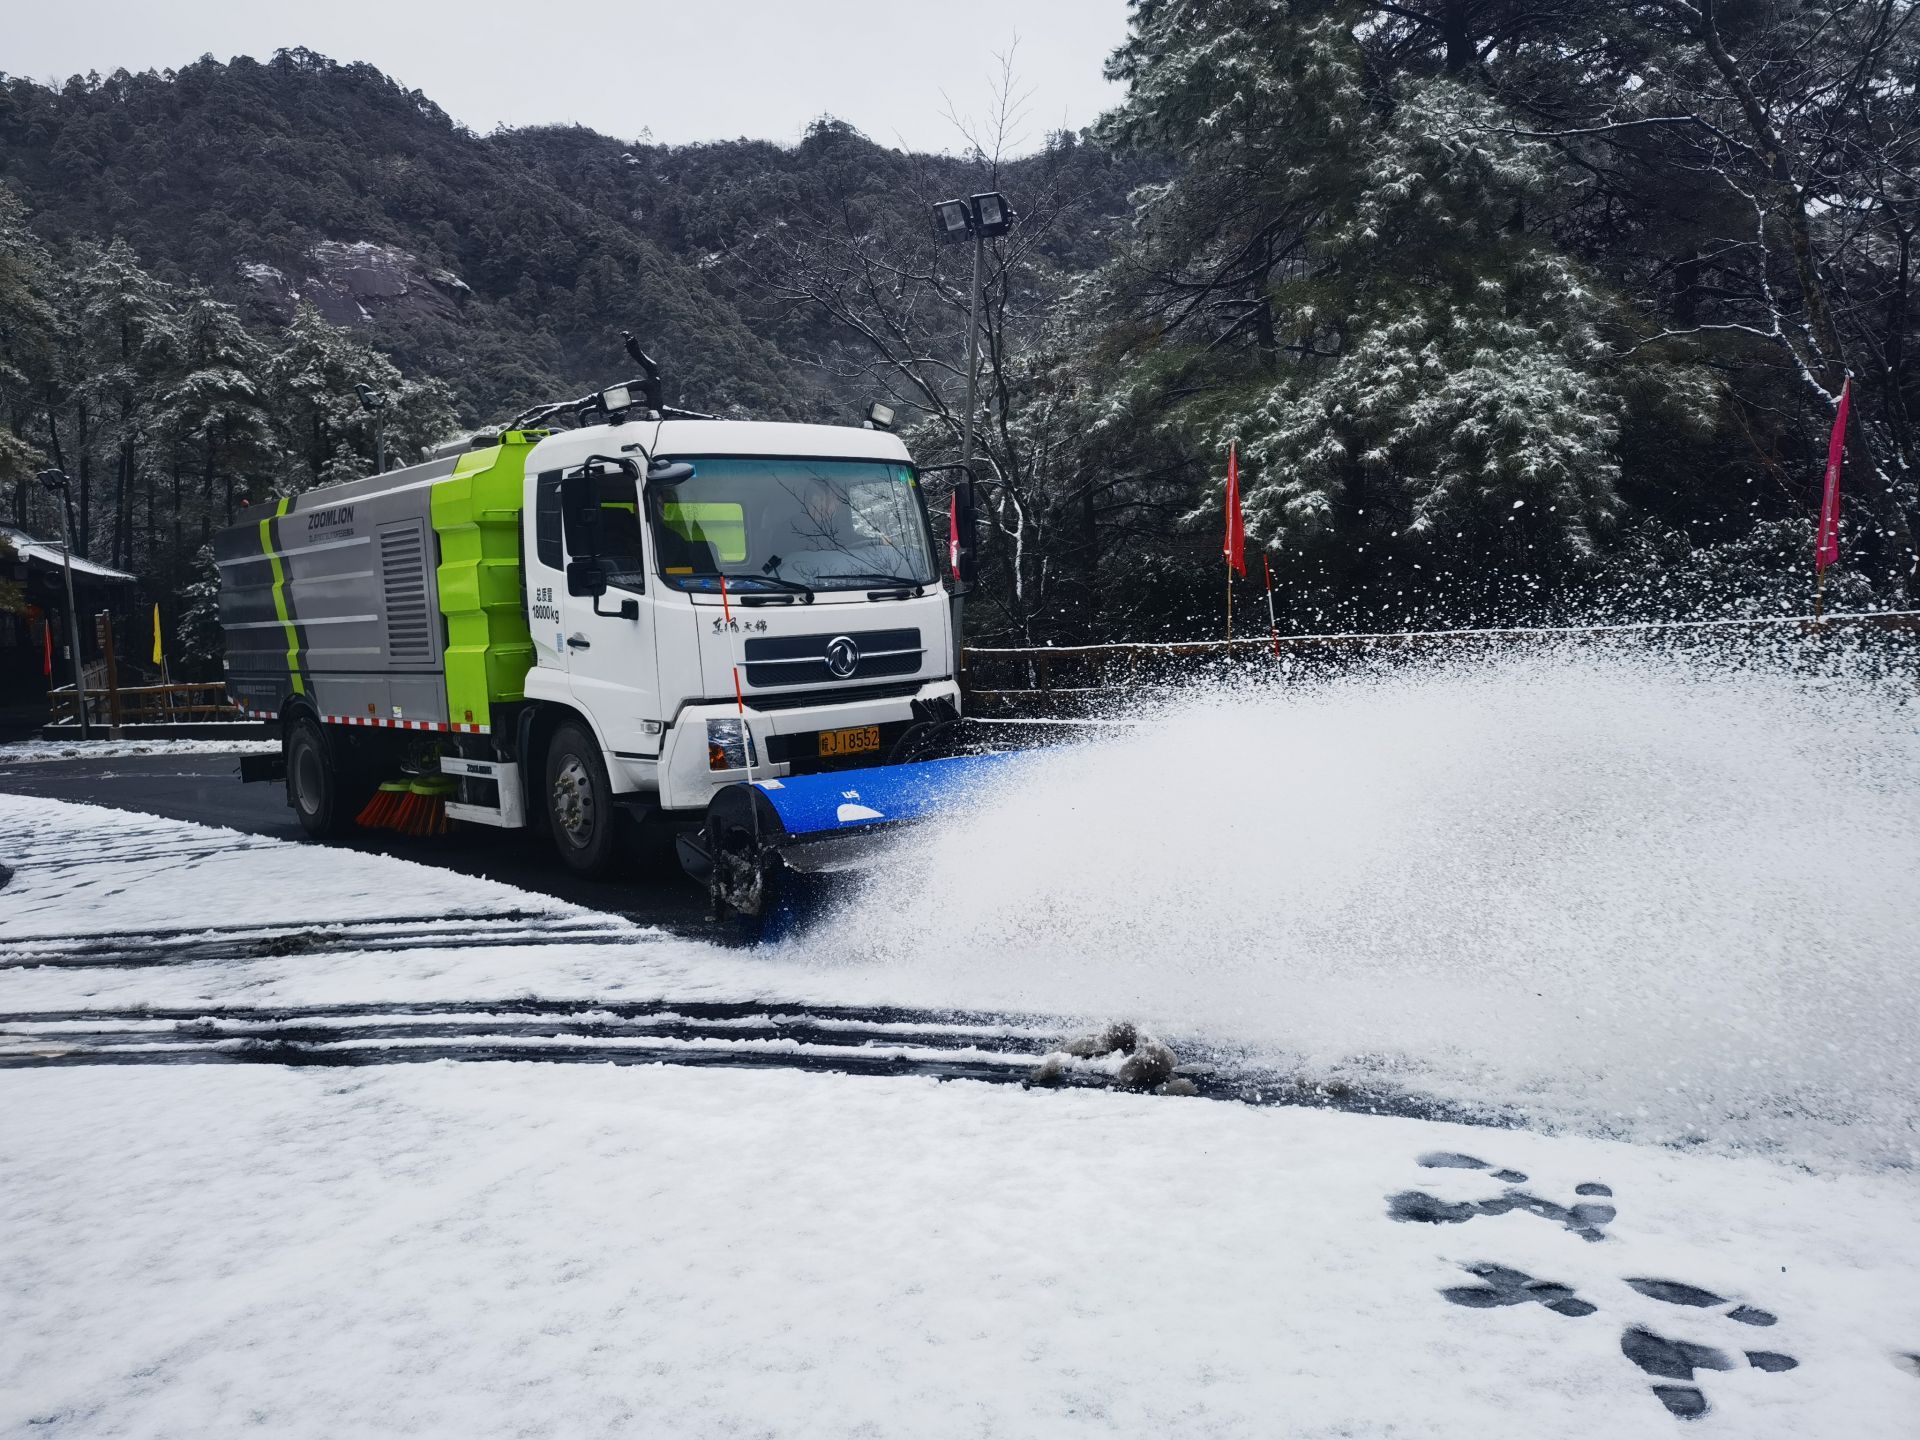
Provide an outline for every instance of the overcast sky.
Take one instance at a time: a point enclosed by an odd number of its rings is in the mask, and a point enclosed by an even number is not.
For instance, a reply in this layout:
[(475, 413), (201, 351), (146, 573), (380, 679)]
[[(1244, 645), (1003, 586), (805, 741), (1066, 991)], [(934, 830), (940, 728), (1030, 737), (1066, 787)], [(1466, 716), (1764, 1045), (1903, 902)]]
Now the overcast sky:
[(369, 61), (473, 128), (573, 121), (625, 139), (649, 130), (656, 140), (674, 143), (745, 136), (792, 143), (819, 114), (836, 114), (880, 142), (931, 150), (960, 148), (942, 92), (963, 117), (984, 117), (991, 109), (995, 56), (1013, 45), (1021, 89), (1031, 92), (1018, 151), (1036, 149), (1050, 129), (1085, 126), (1120, 96), (1101, 76), (1102, 62), (1125, 33), (1126, 0), (868, 0), (694, 0), (672, 5), (653, 0), (576, 0), (569, 4), (498, 0), (308, 0), (299, 6), (251, 0), (66, 0), (20, 0), (0, 42), (0, 70), (40, 80), (59, 80), (77, 72), (179, 67), (203, 55), (267, 57), (277, 48), (303, 46), (341, 60)]

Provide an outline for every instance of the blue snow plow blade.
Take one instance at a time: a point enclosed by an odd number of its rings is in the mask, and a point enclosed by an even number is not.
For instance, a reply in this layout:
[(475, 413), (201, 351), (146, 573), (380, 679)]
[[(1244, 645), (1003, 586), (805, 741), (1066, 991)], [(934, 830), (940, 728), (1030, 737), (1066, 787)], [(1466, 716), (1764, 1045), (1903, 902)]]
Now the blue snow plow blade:
[(679, 858), (689, 874), (707, 887), (717, 913), (741, 916), (763, 940), (789, 931), (820, 896), (827, 876), (865, 868), (899, 827), (951, 812), (1032, 754), (1018, 751), (964, 756), (733, 784), (717, 792), (700, 831), (678, 837)]
[(1007, 762), (1020, 758), (1018, 752), (1003, 752), (750, 782), (763, 795), (789, 838), (847, 832), (872, 826), (921, 820), (947, 809), (1005, 771)]

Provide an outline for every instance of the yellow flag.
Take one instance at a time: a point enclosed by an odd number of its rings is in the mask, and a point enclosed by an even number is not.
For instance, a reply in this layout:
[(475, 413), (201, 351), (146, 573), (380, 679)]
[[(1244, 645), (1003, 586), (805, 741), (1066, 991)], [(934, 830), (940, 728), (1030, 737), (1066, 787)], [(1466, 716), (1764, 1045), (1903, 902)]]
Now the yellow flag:
[(153, 645), (152, 662), (157, 666), (162, 665), (164, 661), (161, 626), (160, 607), (156, 602), (153, 613)]

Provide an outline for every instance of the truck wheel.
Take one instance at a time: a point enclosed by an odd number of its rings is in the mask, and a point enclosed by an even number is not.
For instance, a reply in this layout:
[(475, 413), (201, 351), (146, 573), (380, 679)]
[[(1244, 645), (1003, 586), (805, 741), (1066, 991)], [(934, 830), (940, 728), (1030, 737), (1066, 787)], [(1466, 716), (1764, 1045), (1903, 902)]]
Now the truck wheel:
[(546, 819), (562, 861), (577, 873), (591, 876), (605, 874), (616, 856), (616, 819), (610, 784), (597, 741), (585, 727), (570, 721), (559, 726), (549, 743), (545, 769)]
[(316, 839), (335, 839), (349, 832), (363, 798), (353, 776), (346, 773), (334, 762), (319, 722), (303, 716), (290, 727), (283, 742), (288, 798), (303, 829)]

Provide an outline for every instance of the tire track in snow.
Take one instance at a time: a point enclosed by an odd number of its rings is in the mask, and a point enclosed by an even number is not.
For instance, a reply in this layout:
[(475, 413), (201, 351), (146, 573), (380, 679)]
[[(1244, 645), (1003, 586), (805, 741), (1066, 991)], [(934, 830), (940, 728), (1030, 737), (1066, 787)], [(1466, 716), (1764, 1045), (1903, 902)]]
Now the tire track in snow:
[(593, 941), (628, 941), (650, 933), (616, 916), (586, 914), (503, 920), (498, 917), (451, 918), (411, 917), (325, 924), (195, 928), (179, 927), (169, 933), (42, 936), (8, 940), (0, 951), (0, 970), (40, 967), (121, 968), (422, 949), (448, 947), (495, 948)]
[[(460, 1061), (772, 1067), (861, 1075), (910, 1075), (1026, 1085), (1040, 1059), (1078, 1027), (1055, 1019), (974, 1012), (928, 1012), (889, 1007), (797, 1006), (768, 1002), (634, 1002), (518, 997), (511, 1000), (317, 1005), (51, 1010), (0, 1014), (0, 1069), (117, 1065), (234, 1064), (333, 1067)], [(1176, 1070), (1202, 1097), (1261, 1105), (1283, 1105), (1502, 1124), (1504, 1118), (1458, 1110), (1410, 1093), (1322, 1084), (1298, 1073), (1188, 1052), (1194, 1057)], [(1105, 1088), (1109, 1078), (1089, 1072), (1067, 1074), (1062, 1082), (1072, 1088)]]
[[(770, 1066), (847, 1073), (1026, 1083), (1043, 1056), (1085, 1024), (1059, 1017), (798, 1002), (780, 999), (611, 1001), (577, 994), (408, 1002), (102, 1007), (84, 1005), (90, 974), (192, 965), (218, 968), (271, 960), (315, 960), (481, 948), (539, 948), (558, 961), (655, 939), (659, 932), (618, 915), (566, 906), (481, 901), (463, 914), (453, 899), (433, 914), (437, 893), (420, 893), (410, 912), (355, 920), (256, 915), (210, 926), (126, 897), (133, 886), (178, 886), (181, 864), (252, 868), (296, 847), (173, 822), (59, 804), (44, 824), (0, 823), (0, 851), (27, 876), (71, 871), (40, 902), (52, 923), (41, 933), (0, 937), (0, 976), (43, 970), (73, 975), (74, 991), (39, 1010), (0, 1013), (0, 1068), (251, 1063), (303, 1067), (401, 1064), (431, 1061)], [(1201, 1096), (1266, 1105), (1289, 1104), (1387, 1114), (1481, 1120), (1406, 1092), (1320, 1082), (1301, 1067), (1225, 1054), (1176, 1041), (1181, 1074)], [(1060, 1077), (1069, 1086), (1109, 1085), (1112, 1076), (1094, 1067)], [(65, 928), (91, 909), (106, 923), (92, 930)]]

